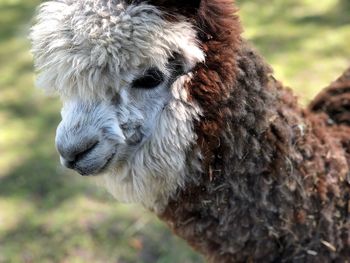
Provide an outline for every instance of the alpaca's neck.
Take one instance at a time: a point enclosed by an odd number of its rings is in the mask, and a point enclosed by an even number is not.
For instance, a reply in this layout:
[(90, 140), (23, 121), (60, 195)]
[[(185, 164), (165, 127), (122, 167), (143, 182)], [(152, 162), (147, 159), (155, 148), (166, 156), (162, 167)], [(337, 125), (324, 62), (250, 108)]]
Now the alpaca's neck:
[[(295, 99), (290, 91), (282, 89), (281, 85), (270, 76), (270, 71), (262, 59), (243, 42), (236, 55), (237, 65), (235, 82), (228, 94), (221, 94), (224, 98), (214, 107), (210, 107), (210, 114), (197, 125), (198, 131), (204, 127), (209, 130), (198, 132), (198, 147), (203, 153), (204, 158), (203, 162), (204, 172), (194, 171), (187, 176), (196, 179), (197, 184), (189, 184), (174, 197), (161, 217), (180, 235), (196, 248), (216, 262), (246, 262), (250, 259), (270, 262), (279, 258), (290, 259), (298, 256), (307, 257), (307, 251), (318, 251), (317, 253), (329, 253), (319, 241), (324, 237), (316, 236), (317, 228), (328, 229), (331, 223), (323, 221), (323, 208), (318, 205), (322, 198), (316, 181), (323, 178), (318, 175), (326, 174), (330, 164), (326, 159), (326, 149), (320, 147), (321, 142), (315, 134), (318, 129), (315, 124), (316, 117), (299, 109)], [(335, 205), (333, 201), (328, 203), (333, 210)], [(214, 127), (212, 134), (209, 127)], [(326, 230), (322, 235), (328, 235)], [(219, 126), (220, 132), (215, 131)]]
[[(347, 232), (338, 228), (342, 226), (343, 210), (339, 210), (339, 202), (347, 199), (344, 195), (345, 183), (339, 183), (340, 177), (345, 175), (342, 167), (346, 166), (342, 147), (326, 126), (324, 118), (300, 109), (294, 96), (271, 76), (271, 71), (262, 58), (257, 55), (240, 37), (240, 25), (237, 17), (233, 15), (233, 10), (225, 11), (230, 5), (230, 0), (202, 0), (202, 29), (209, 34), (200, 35), (206, 55), (206, 63), (194, 69), (194, 78), (188, 88), (190, 96), (203, 110), (203, 118), (194, 126), (198, 137), (194, 152), (200, 151), (203, 157), (202, 171), (189, 168), (187, 178), (192, 179), (170, 201), (163, 214), (159, 215), (178, 234), (214, 262), (244, 262), (251, 261), (262, 262), (291, 261), (296, 258), (313, 261), (316, 252), (318, 260), (329, 258), (337, 258), (337, 253), (323, 244), (332, 244), (330, 237), (338, 237), (342, 232), (345, 236)], [(345, 240), (339, 247), (343, 254), (347, 253)], [(188, 164), (192, 163), (189, 156)]]
[[(205, 158), (203, 162), (205, 173), (195, 172), (188, 177), (195, 177), (200, 183), (195, 185), (191, 185), (178, 193), (170, 203), (161, 218), (165, 219), (176, 232), (199, 250), (217, 258), (218, 262), (225, 262), (226, 258), (233, 258), (235, 251), (242, 250), (247, 242), (262, 242), (256, 246), (266, 248), (260, 252), (262, 257), (267, 256), (272, 250), (277, 250), (275, 242), (269, 243), (261, 235), (269, 235), (267, 225), (269, 221), (278, 220), (280, 205), (286, 206), (284, 210), (293, 213), (293, 204), (302, 199), (299, 193), (295, 194), (296, 201), (292, 197), (291, 191), (287, 186), (275, 189), (276, 185), (282, 185), (279, 178), (270, 177), (278, 170), (287, 174), (292, 168), (290, 162), (283, 152), (288, 144), (282, 131), (270, 129), (271, 122), (281, 122), (275, 108), (277, 104), (277, 90), (269, 90), (269, 78), (270, 70), (258, 56), (243, 43), (240, 51), (236, 54), (237, 66), (235, 83), (230, 87), (229, 93), (217, 105), (210, 107), (212, 115), (198, 123), (198, 130), (203, 129), (203, 125), (209, 125), (208, 132), (199, 132), (198, 144)], [(236, 261), (244, 261), (248, 259), (248, 255), (239, 254)], [(293, 179), (291, 183), (297, 186), (298, 182)], [(287, 132), (293, 133), (292, 129), (288, 127)], [(276, 160), (280, 163), (273, 164)], [(290, 218), (291, 214), (285, 217)]]

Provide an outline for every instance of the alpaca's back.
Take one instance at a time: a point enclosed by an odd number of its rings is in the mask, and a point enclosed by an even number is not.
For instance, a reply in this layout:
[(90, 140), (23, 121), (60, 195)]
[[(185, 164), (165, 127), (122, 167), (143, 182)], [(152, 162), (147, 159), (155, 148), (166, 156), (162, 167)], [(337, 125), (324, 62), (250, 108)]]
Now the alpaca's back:
[[(318, 114), (326, 114), (326, 123), (329, 128), (334, 136), (340, 138), (343, 147), (346, 153), (347, 161), (350, 166), (350, 67), (339, 78), (332, 83), (325, 89), (321, 91), (311, 103), (309, 107), (310, 111), (314, 112)], [(350, 184), (350, 178), (348, 178), (349, 182)]]
[[(318, 94), (308, 107), (308, 115), (313, 127), (314, 132), (320, 141), (315, 152), (319, 157), (323, 155), (325, 168), (323, 175), (319, 175), (317, 179), (317, 190), (323, 205), (321, 212), (325, 219), (321, 220), (325, 227), (324, 229), (328, 229), (328, 233), (333, 233), (327, 238), (330, 240), (334, 239), (334, 241), (322, 243), (331, 250), (340, 254), (346, 259), (350, 259), (350, 205), (349, 198), (350, 174), (349, 170), (350, 164), (350, 67), (341, 76)], [(337, 244), (336, 240), (337, 235), (340, 242)], [(328, 150), (322, 151), (323, 147)], [(309, 161), (304, 160), (305, 164)], [(311, 160), (316, 163), (315, 159)]]
[(344, 74), (335, 81), (328, 87), (319, 94), (310, 105), (310, 110), (316, 112), (322, 112), (326, 113), (329, 117), (329, 123), (330, 125), (334, 124), (350, 126), (350, 67)]

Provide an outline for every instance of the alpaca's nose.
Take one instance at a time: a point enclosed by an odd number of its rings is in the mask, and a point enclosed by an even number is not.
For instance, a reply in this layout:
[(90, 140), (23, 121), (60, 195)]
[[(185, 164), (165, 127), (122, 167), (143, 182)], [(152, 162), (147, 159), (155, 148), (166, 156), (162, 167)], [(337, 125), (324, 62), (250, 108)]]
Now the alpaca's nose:
[(64, 160), (64, 165), (68, 168), (74, 169), (77, 162), (83, 159), (96, 148), (98, 144), (98, 140), (92, 139), (90, 140), (80, 141), (80, 143), (75, 145), (66, 145), (62, 143), (57, 143), (57, 149), (61, 156)]

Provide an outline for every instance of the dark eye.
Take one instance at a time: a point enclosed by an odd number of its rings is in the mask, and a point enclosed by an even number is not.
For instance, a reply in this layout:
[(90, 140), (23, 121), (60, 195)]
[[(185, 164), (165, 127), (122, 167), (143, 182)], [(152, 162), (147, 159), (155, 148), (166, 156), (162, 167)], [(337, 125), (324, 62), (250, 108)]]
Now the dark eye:
[(150, 89), (154, 88), (161, 84), (164, 80), (164, 76), (162, 72), (155, 68), (150, 68), (152, 69), (147, 70), (145, 74), (141, 77), (133, 81), (132, 86), (133, 88), (137, 88)]

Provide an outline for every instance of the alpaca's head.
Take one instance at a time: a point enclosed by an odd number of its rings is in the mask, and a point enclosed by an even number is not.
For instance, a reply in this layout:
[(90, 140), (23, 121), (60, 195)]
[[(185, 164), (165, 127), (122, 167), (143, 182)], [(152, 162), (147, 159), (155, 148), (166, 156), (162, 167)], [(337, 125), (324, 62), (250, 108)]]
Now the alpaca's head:
[(39, 10), (36, 25), (32, 28), (31, 37), (36, 66), (39, 73), (38, 85), (59, 94), (63, 102), (62, 120), (57, 129), (56, 144), (63, 165), (85, 175), (96, 175), (119, 200), (139, 202), (154, 208), (156, 203), (163, 203), (184, 181), (187, 154), (196, 137), (193, 130), (193, 122), (201, 112), (195, 103), (190, 100), (185, 85), (191, 80), (191, 71), (197, 63), (204, 61), (204, 55), (196, 38), (196, 29), (181, 15), (175, 17), (163, 11), (162, 3), (143, 2), (120, 0), (58, 0), (44, 3)]

